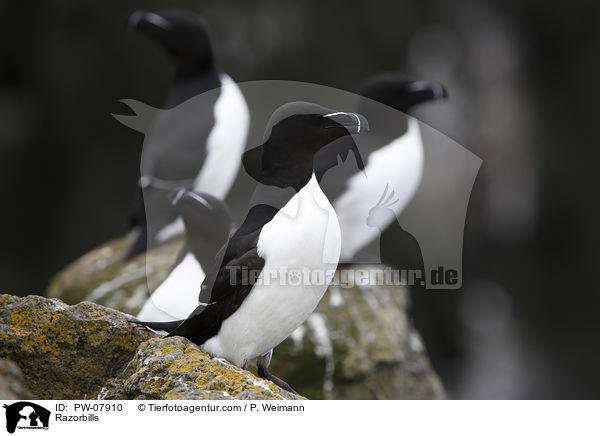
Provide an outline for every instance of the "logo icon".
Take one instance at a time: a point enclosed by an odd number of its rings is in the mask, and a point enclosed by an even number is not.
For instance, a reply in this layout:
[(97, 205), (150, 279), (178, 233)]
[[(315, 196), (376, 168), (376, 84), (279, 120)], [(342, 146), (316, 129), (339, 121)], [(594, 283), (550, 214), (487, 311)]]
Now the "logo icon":
[(6, 417), (6, 428), (9, 433), (14, 433), (16, 429), (48, 429), (50, 414), (51, 412), (45, 408), (34, 403), (25, 401), (21, 401), (8, 405), (4, 405)]

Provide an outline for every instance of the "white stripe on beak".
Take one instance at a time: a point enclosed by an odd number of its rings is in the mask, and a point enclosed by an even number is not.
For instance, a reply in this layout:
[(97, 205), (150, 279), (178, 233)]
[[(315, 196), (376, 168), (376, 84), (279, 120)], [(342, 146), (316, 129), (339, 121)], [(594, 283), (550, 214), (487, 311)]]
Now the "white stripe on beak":
[(144, 17), (147, 21), (157, 26), (166, 30), (171, 30), (172, 26), (172, 23), (171, 23), (167, 20), (161, 16), (151, 12), (147, 12)]
[(326, 118), (338, 115), (345, 115), (352, 116), (356, 117), (358, 125), (357, 128), (357, 133), (360, 133), (361, 129), (361, 123), (360, 119), (358, 115), (354, 113), (340, 112), (335, 112), (328, 114), (322, 116)]
[(357, 128), (357, 133), (360, 133), (361, 129), (361, 123), (360, 119), (358, 115), (354, 113), (350, 113), (355, 117), (356, 117), (358, 125)]
[(176, 204), (181, 198), (185, 193), (185, 190), (183, 189), (179, 189), (181, 190), (178, 190), (176, 195), (174, 199), (172, 201), (173, 204)]
[(211, 205), (203, 198), (199, 195), (193, 192), (189, 191), (189, 195), (191, 196), (198, 201), (204, 206), (210, 210), (212, 210), (213, 209)]

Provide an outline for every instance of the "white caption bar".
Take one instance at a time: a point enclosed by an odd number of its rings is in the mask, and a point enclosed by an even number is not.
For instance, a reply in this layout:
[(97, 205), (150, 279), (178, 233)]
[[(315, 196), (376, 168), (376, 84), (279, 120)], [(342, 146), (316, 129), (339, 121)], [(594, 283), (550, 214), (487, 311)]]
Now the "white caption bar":
[(538, 434), (563, 436), (567, 434), (586, 435), (600, 435), (600, 422), (597, 418), (600, 401), (299, 401), (279, 402), (257, 401), (40, 401), (27, 402), (1, 401), (6, 407), (1, 410), (3, 431), (12, 426), (14, 435), (104, 435), (131, 430), (144, 435), (171, 435), (175, 431), (204, 435), (286, 433), (291, 429), (313, 434), (353, 434), (464, 435), (527, 435)]

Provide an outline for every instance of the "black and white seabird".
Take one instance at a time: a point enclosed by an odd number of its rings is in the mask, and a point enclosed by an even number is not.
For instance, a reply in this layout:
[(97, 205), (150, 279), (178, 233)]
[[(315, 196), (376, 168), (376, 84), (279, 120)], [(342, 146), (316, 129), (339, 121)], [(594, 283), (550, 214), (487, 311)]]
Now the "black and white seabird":
[[(381, 228), (386, 228), (404, 209), (414, 196), (422, 178), (424, 154), (419, 122), (411, 116), (404, 116), (396, 111), (409, 114), (417, 105), (430, 101), (447, 98), (447, 92), (439, 83), (411, 80), (399, 74), (382, 74), (373, 77), (364, 83), (359, 93), (362, 97), (357, 110), (368, 118), (372, 129), (358, 145), (365, 164), (352, 165), (347, 162), (328, 177), (323, 177), (323, 169), (329, 169), (338, 153), (335, 148), (344, 147), (342, 141), (319, 152), (315, 159), (315, 172), (325, 193), (332, 203), (337, 214), (342, 234), (342, 247), (340, 262), (351, 262), (360, 251), (379, 236)], [(394, 203), (388, 206), (395, 214), (377, 214), (377, 218), (385, 218), (385, 222), (366, 224), (369, 213), (387, 186), (394, 194)], [(381, 104), (397, 110), (383, 110)]]
[[(289, 385), (267, 372), (273, 349), (295, 330), (313, 311), (325, 292), (332, 276), (324, 273), (336, 271), (341, 241), (335, 210), (321, 190), (314, 173), (314, 156), (317, 151), (341, 137), (368, 130), (368, 123), (362, 115), (329, 110), (318, 105), (302, 102), (295, 102), (284, 105), (275, 111), (268, 122), (263, 144), (258, 148), (261, 155), (255, 162), (260, 168), (249, 171), (261, 185), (279, 188), (287, 197), (280, 208), (267, 204), (255, 204), (249, 211), (244, 221), (221, 251), (221, 266), (206, 277), (200, 297), (200, 304), (186, 320), (163, 323), (141, 323), (151, 328), (186, 337), (214, 356), (222, 357), (243, 368), (251, 363), (256, 364), (258, 376), (272, 381), (283, 388), (293, 392)], [(323, 280), (285, 280), (289, 271), (323, 272)], [(246, 279), (254, 273), (259, 277), (256, 281)], [(247, 274), (239, 273), (246, 268)]]
[(167, 277), (154, 292), (137, 315), (138, 319), (145, 321), (171, 321), (188, 317), (199, 302), (200, 286), (206, 275), (206, 271), (213, 271), (216, 267), (216, 256), (219, 250), (227, 241), (231, 227), (231, 221), (227, 208), (223, 202), (207, 194), (198, 194), (182, 188), (177, 188), (171, 192), (169, 196), (185, 226), (185, 244), (174, 266)]
[(250, 121), (248, 106), (239, 88), (229, 76), (218, 70), (206, 27), (199, 16), (179, 10), (170, 10), (160, 13), (134, 11), (127, 22), (130, 28), (149, 36), (165, 49), (174, 64), (174, 82), (166, 100), (165, 109), (158, 110), (137, 101), (123, 100), (137, 115), (114, 115), (119, 121), (145, 134), (140, 168), (141, 176), (139, 183), (143, 201), (139, 201), (132, 221), (134, 240), (126, 256), (130, 257), (183, 232), (183, 224), (167, 198), (168, 192), (178, 186), (191, 190), (208, 194), (222, 200), (227, 196), (239, 169), (240, 158), (245, 148)]

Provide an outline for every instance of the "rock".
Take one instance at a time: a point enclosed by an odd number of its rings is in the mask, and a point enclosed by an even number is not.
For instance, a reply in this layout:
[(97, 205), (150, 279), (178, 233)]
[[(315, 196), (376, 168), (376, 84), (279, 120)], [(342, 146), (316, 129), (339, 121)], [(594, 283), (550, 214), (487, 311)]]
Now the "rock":
[(83, 256), (61, 270), (50, 283), (46, 295), (51, 298), (58, 298), (68, 304), (74, 304), (84, 301), (90, 301), (128, 313), (137, 314), (150, 294), (164, 279), (168, 274), (183, 244), (182, 240), (176, 238), (145, 254), (141, 254), (127, 261), (122, 260), (129, 243), (128, 238), (124, 238), (114, 239)]
[[(337, 285), (331, 285), (318, 307), (308, 320), (285, 341), (274, 350), (273, 362), (270, 367), (271, 372), (284, 379), (301, 394), (309, 398), (342, 399), (444, 399), (445, 395), (441, 382), (431, 367), (419, 335), (412, 325), (408, 313), (409, 296), (406, 288), (398, 286), (363, 286), (357, 285), (347, 288)], [(375, 272), (379, 267), (369, 266)]]
[[(419, 335), (410, 322), (408, 290), (401, 286), (358, 286), (346, 287), (332, 285), (314, 313), (294, 334), (275, 349), (270, 371), (289, 383), (301, 394), (314, 399), (328, 398), (339, 399), (436, 399), (446, 397), (439, 379), (431, 367)], [(148, 288), (152, 291), (169, 272), (181, 242), (174, 241), (156, 248), (148, 254), (149, 287), (144, 287), (144, 255), (127, 262), (113, 260), (115, 256), (122, 257), (125, 241), (116, 240), (89, 253), (60, 272), (53, 281), (48, 294), (66, 299), (73, 303), (83, 300), (93, 301), (132, 314), (138, 313), (147, 297)], [(361, 269), (380, 270), (382, 266), (360, 265)]]
[(12, 361), (4, 359), (0, 359), (0, 399), (7, 400), (19, 400), (34, 399), (33, 394), (25, 387), (23, 374), (17, 365)]
[[(40, 399), (81, 399), (85, 398), (118, 399), (135, 398), (146, 399), (296, 399), (300, 398), (221, 359), (213, 359), (185, 338), (161, 338), (144, 328), (130, 322), (130, 317), (120, 312), (87, 302), (69, 306), (56, 299), (48, 299), (37, 296), (20, 297), (0, 294), (0, 356), (14, 361), (18, 368), (7, 366), (9, 386), (17, 386), (10, 380), (18, 380), (19, 368), (23, 372), (26, 386)], [(28, 394), (23, 389), (14, 394), (20, 397)]]
[(160, 399), (179, 399), (183, 400), (206, 399), (282, 400), (302, 398), (283, 390), (272, 383), (258, 378), (248, 371), (243, 370), (222, 359), (212, 358), (198, 347), (186, 339), (181, 337), (151, 339), (141, 344), (133, 359), (118, 376), (104, 387), (99, 395), (99, 399), (118, 400), (133, 399), (139, 400)]
[(131, 359), (142, 341), (151, 337), (151, 333), (129, 322), (125, 315), (113, 309), (108, 309), (92, 303), (81, 303), (70, 307), (56, 299), (48, 299), (37, 296), (19, 297), (2, 294), (0, 298), (0, 342), (4, 345), (0, 350), (0, 357), (13, 360), (24, 373), (27, 387), (40, 399), (75, 399), (95, 397), (107, 379), (114, 377), (118, 370)]

